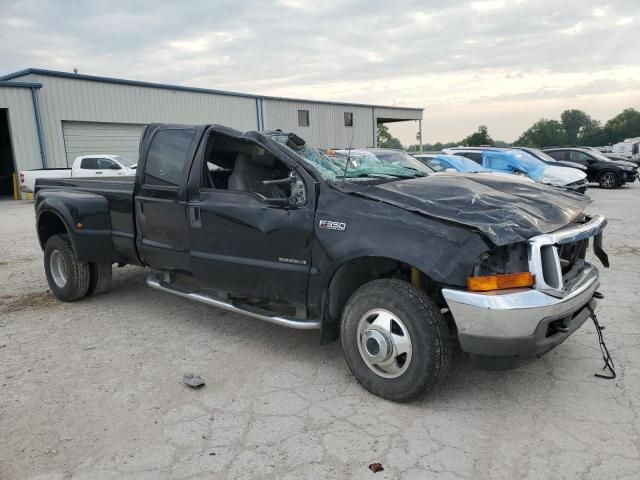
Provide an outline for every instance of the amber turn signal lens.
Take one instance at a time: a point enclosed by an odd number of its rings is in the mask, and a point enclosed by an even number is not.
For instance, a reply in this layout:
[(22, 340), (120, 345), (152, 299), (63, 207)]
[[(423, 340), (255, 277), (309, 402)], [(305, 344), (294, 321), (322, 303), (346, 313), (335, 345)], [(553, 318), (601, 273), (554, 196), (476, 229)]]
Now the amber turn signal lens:
[(534, 276), (529, 272), (522, 272), (520, 273), (516, 273), (490, 276), (468, 277), (467, 281), (468, 291), (488, 291), (514, 288), (529, 287), (534, 284)]

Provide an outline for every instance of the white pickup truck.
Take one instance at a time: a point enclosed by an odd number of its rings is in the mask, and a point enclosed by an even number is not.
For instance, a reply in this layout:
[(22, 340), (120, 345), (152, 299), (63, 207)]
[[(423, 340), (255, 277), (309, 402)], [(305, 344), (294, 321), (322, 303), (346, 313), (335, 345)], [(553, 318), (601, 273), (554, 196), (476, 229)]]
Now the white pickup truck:
[(27, 193), (33, 193), (35, 184), (37, 178), (67, 178), (74, 177), (113, 176), (135, 176), (136, 170), (136, 164), (123, 156), (103, 154), (104, 155), (84, 155), (76, 157), (71, 168), (58, 168), (38, 169), (23, 171), (19, 172), (20, 190)]

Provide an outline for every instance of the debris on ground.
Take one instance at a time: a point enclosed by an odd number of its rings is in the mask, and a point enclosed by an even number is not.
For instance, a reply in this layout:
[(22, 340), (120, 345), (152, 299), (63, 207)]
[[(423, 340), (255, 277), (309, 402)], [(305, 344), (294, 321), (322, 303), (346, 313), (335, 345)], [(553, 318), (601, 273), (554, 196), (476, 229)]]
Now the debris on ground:
[(368, 467), (373, 473), (377, 473), (383, 471), (384, 469), (381, 463), (373, 463), (368, 466)]
[(183, 383), (193, 388), (198, 388), (204, 385), (205, 385), (205, 383), (203, 379), (199, 376), (194, 374), (185, 374), (183, 377)]

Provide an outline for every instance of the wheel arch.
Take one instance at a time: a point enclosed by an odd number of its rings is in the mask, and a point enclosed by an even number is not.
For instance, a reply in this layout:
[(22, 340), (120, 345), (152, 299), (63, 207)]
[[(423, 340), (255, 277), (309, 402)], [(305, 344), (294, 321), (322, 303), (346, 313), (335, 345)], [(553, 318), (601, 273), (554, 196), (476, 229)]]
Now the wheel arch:
[(325, 290), (325, 299), (322, 320), (322, 343), (328, 343), (337, 339), (339, 335), (339, 325), (342, 311), (348, 300), (355, 291), (363, 285), (371, 281), (381, 278), (395, 278), (404, 280), (412, 283), (419, 288), (430, 289), (437, 285), (427, 273), (412, 262), (388, 256), (374, 255), (362, 255), (350, 258), (342, 262), (334, 271)]
[(37, 219), (37, 233), (41, 249), (44, 251), (47, 241), (54, 235), (66, 234), (68, 235), (75, 254), (75, 240), (71, 230), (65, 219), (58, 213), (52, 210), (44, 209), (39, 212)]

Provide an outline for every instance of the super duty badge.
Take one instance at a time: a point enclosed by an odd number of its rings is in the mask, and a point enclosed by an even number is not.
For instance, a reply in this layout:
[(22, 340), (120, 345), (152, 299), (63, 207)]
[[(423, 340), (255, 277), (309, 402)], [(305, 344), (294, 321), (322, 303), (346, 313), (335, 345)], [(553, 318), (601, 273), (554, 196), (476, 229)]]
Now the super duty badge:
[(319, 220), (319, 228), (322, 229), (341, 231), (344, 231), (346, 228), (346, 223), (326, 220)]

